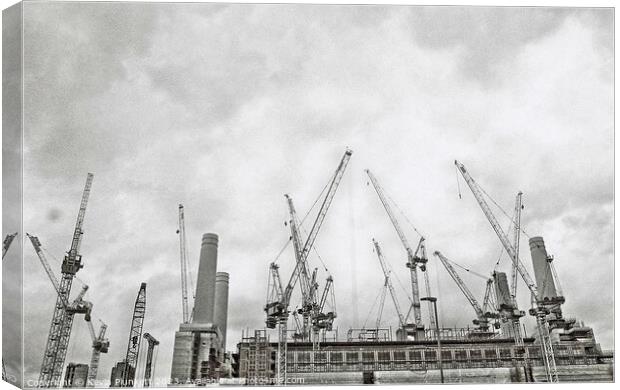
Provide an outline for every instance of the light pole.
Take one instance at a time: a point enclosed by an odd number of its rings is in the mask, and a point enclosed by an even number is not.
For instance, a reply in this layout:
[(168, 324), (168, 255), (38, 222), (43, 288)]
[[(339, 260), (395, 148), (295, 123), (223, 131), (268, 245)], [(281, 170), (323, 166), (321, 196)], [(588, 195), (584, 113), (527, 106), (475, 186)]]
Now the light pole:
[(437, 303), (437, 297), (423, 297), (419, 299), (422, 301), (428, 301), (432, 302), (434, 310), (435, 318), (435, 327), (437, 343), (438, 365), (439, 366), (441, 383), (444, 383), (444, 377), (442, 360), (441, 345), (439, 325), (437, 306), (436, 301)]

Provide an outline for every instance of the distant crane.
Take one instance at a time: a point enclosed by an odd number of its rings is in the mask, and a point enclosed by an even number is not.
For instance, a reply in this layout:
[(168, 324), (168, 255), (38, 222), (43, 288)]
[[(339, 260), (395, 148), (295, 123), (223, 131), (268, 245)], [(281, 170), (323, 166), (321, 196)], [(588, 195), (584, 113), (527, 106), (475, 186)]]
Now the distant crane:
[(317, 273), (316, 267), (310, 277), (307, 265), (307, 256), (304, 256), (304, 249), (302, 236), (298, 226), (296, 211), (292, 199), (289, 195), (285, 195), (288, 204), (291, 217), (289, 223), (293, 245), (296, 256), (296, 261), (300, 262), (297, 279), (299, 277), (302, 296), (302, 307), (299, 311), (303, 319), (301, 330), (302, 339), (306, 339), (313, 342), (313, 350), (318, 349), (319, 336), (320, 330), (331, 330), (333, 322), (336, 317), (336, 310), (324, 314), (325, 306), (329, 297), (331, 307), (335, 307), (335, 300), (333, 286), (333, 279), (331, 275), (326, 279), (326, 284), (319, 300), (317, 293), (318, 285), (316, 281)]
[(107, 353), (109, 348), (110, 342), (105, 336), (107, 325), (102, 322), (98, 334), (96, 334), (91, 320), (87, 322), (92, 341), (92, 351), (88, 374), (87, 387), (95, 387), (97, 377), (100, 358), (100, 353)]
[(79, 253), (83, 232), (82, 228), (93, 179), (93, 174), (88, 173), (81, 201), (70, 249), (64, 257), (61, 269), (62, 277), (59, 287), (60, 292), (56, 303), (45, 350), (38, 383), (40, 387), (55, 387), (59, 385), (64, 364), (73, 322), (73, 315), (64, 309), (69, 298), (74, 275), (84, 266), (81, 262), (82, 257)]
[(133, 387), (134, 385), (136, 369), (137, 369), (138, 356), (141, 342), (143, 325), (146, 311), (146, 283), (142, 282), (135, 302), (126, 354), (121, 387)]
[[(471, 305), (474, 309), (477, 318), (472, 322), (478, 326), (480, 330), (485, 332), (489, 330), (489, 318), (497, 318), (497, 315), (490, 312), (485, 312), (469, 289), (452, 266), (451, 261), (447, 258), (439, 251), (435, 251), (434, 254), (439, 259), (446, 269), (459, 288), (463, 293)], [(490, 285), (487, 281), (487, 288), (485, 292), (484, 302), (487, 303), (489, 299), (488, 297), (490, 293), (488, 286)]]
[[(546, 317), (548, 311), (545, 307), (549, 304), (539, 297), (538, 288), (524, 266), (518, 258), (518, 254), (492, 212), (483, 196), (482, 191), (466, 169), (464, 165), (455, 160), (455, 164), (470, 188), (480, 207), (493, 228), (512, 261), (514, 265), (529, 289), (536, 305), (529, 313), (536, 317), (539, 336), (541, 347), (543, 351), (543, 359), (547, 381), (552, 382), (558, 382), (558, 378), (555, 358), (548, 325)], [(519, 345), (523, 343), (522, 339), (518, 341)]]
[(180, 247), (181, 280), (182, 303), (183, 317), (183, 323), (187, 324), (190, 320), (190, 315), (188, 293), (187, 279), (188, 265), (186, 243), (184, 213), (184, 206), (180, 203), (178, 208), (179, 212), (179, 227), (177, 231), (178, 235), (179, 233)]
[(295, 249), (296, 265), (287, 285), (283, 290), (278, 267), (275, 263), (270, 263), (270, 273), (268, 289), (268, 300), (265, 307), (266, 317), (266, 327), (271, 328), (278, 326), (278, 346), (276, 366), (278, 384), (286, 384), (287, 350), (287, 325), (289, 314), (289, 304), (294, 287), (306, 264), (306, 260), (312, 248), (319, 231), (350, 159), (352, 151), (347, 149), (340, 162), (335, 172), (315, 221), (304, 245)]
[[(401, 242), (407, 254), (407, 261), (406, 266), (410, 269), (410, 273), (412, 290), (412, 306), (417, 337), (417, 330), (423, 330), (424, 326), (422, 322), (419, 286), (417, 271), (418, 265), (424, 274), (427, 295), (431, 297), (429, 280), (426, 271), (426, 264), (428, 260), (426, 254), (425, 243), (425, 239), (422, 235), (415, 252), (412, 249), (386, 197), (383, 189), (374, 175), (367, 168), (366, 172), (391, 222), (394, 227)], [(434, 308), (431, 302), (429, 303), (430, 322), (431, 328), (435, 328), (435, 323)]]
[(150, 333), (145, 333), (143, 337), (147, 340), (148, 344), (146, 363), (144, 375), (144, 382), (143, 387), (150, 387), (153, 361), (153, 352), (155, 347), (159, 345), (159, 341), (153, 337)]
[(3, 259), (11, 244), (13, 240), (17, 235), (19, 233), (15, 232), (17, 233), (9, 234), (7, 235), (3, 241), (2, 258)]
[[(515, 217), (514, 226), (514, 232), (513, 243), (515, 251), (515, 257), (519, 258), (520, 239), (521, 225), (521, 210), (523, 209), (522, 200), (522, 196), (523, 192), (519, 191), (516, 197), (515, 204), (515, 209), (514, 213)], [(516, 262), (513, 262), (511, 268), (511, 294), (513, 301), (514, 306), (517, 306), (516, 300), (517, 292), (517, 287), (518, 271), (516, 266)]]
[(394, 288), (391, 282), (390, 276), (390, 272), (384, 259), (379, 243), (374, 239), (372, 241), (378, 258), (385, 278), (385, 284), (387, 287), (392, 299), (398, 318), (400, 328), (406, 331), (406, 320), (402, 313), (400, 306), (398, 302)]

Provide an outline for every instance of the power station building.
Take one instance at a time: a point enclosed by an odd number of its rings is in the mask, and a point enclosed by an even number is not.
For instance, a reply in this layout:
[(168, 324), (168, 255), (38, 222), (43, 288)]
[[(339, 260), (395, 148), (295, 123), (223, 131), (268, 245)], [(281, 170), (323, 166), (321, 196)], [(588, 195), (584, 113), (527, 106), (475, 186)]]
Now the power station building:
[[(470, 383), (545, 382), (547, 378), (540, 341), (532, 337), (523, 337), (523, 344), (516, 343), (511, 325), (503, 320), (499, 331), (493, 329), (483, 332), (478, 329), (440, 329), (440, 349), (436, 330), (424, 329), (424, 335), (415, 340), (392, 339), (391, 329), (374, 329), (350, 330), (344, 341), (324, 338), (317, 349), (313, 343), (300, 342), (290, 335), (287, 343), (286, 384), (363, 384)], [(564, 319), (561, 308), (564, 298), (553, 281), (552, 257), (548, 256), (542, 237), (532, 237), (529, 242), (536, 281), (545, 304), (559, 382), (609, 382), (614, 380), (613, 351), (604, 351), (596, 341), (593, 330), (574, 319)], [(262, 385), (276, 383), (278, 340), (270, 340), (266, 330), (257, 330), (252, 334), (242, 336), (236, 356), (236, 375), (249, 385)], [(495, 273), (494, 279), (498, 311), (511, 311), (512, 318), (520, 318), (523, 314), (511, 298), (505, 273)]]
[(229, 273), (224, 272), (217, 272), (218, 246), (218, 235), (211, 233), (205, 233), (202, 238), (194, 308), (190, 323), (182, 323), (175, 336), (171, 373), (171, 385), (195, 384), (204, 384), (214, 382), (220, 377), (222, 364), (225, 358), (227, 316), (228, 306)]

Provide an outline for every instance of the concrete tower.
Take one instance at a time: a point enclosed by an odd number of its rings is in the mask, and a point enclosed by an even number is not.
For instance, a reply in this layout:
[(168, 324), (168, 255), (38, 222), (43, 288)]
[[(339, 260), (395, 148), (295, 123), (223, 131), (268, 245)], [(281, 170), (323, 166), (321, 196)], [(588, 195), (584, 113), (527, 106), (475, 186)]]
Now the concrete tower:
[(228, 307), (229, 283), (229, 274), (226, 272), (217, 272), (216, 274), (214, 320), (214, 324), (218, 327), (221, 332), (222, 342), (222, 347), (225, 351), (226, 345), (226, 335)]
[(531, 237), (529, 241), (531, 255), (536, 283), (540, 297), (544, 299), (550, 299), (558, 297), (550, 265), (548, 261), (548, 255), (545, 246), (544, 241), (542, 237)]
[(211, 233), (203, 234), (200, 254), (198, 274), (194, 307), (193, 323), (199, 324), (214, 323), (214, 317), (217, 261), (218, 241), (218, 235)]
[(192, 384), (197, 385), (210, 383), (221, 375), (221, 364), (224, 360), (226, 326), (227, 322), (228, 288), (229, 274), (224, 272), (217, 272), (218, 242), (218, 235), (211, 233), (205, 233), (202, 238), (194, 308), (192, 322), (181, 324), (179, 330), (175, 334), (175, 340), (171, 372), (171, 381), (172, 385)]

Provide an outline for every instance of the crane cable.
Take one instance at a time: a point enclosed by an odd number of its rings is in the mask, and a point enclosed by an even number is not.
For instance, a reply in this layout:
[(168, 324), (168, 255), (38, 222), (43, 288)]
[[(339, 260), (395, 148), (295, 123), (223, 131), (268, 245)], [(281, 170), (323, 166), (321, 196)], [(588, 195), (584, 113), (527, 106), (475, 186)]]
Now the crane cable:
[(379, 299), (383, 294), (383, 290), (386, 288), (385, 283), (381, 288), (372, 305), (371, 306), (367, 316), (362, 326), (362, 330), (366, 328), (366, 325), (372, 314), (375, 306), (379, 300)]
[[(299, 225), (303, 230), (303, 224), (306, 220), (310, 213), (317, 205), (321, 197), (325, 192), (329, 185), (333, 180), (336, 174), (335, 172), (330, 178), (330, 179), (323, 188), (319, 195), (315, 200), (311, 207), (304, 216), (301, 221)], [(282, 254), (290, 244), (292, 240), (292, 237), (289, 238), (278, 254), (273, 261), (275, 264), (278, 260)], [(286, 226), (286, 221), (285, 224)], [(304, 231), (305, 233), (305, 228)]]
[(485, 280), (487, 280), (490, 278), (487, 276), (485, 276), (481, 274), (463, 266), (453, 261), (454, 260), (447, 259), (449, 263), (450, 263), (468, 272)]
[[(511, 224), (515, 224), (513, 218), (509, 217), (507, 212), (496, 202), (494, 198), (489, 195), (479, 183), (475, 182), (477, 186), (487, 197), (505, 216), (511, 220)], [(455, 167), (456, 177), (459, 199), (463, 199), (462, 198), (459, 181), (458, 178), (458, 169), (455, 164)], [(526, 236), (531, 239), (531, 236), (521, 227), (520, 226), (520, 231)]]

